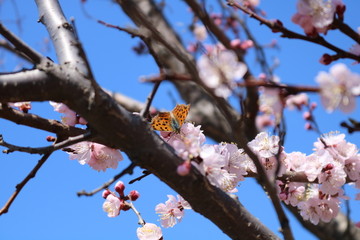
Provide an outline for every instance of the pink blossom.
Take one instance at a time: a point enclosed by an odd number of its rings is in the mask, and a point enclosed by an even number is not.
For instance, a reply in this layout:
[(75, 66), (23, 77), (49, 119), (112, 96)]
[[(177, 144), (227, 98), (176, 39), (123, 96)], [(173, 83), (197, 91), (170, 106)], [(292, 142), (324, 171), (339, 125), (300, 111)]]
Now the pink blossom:
[(120, 213), (120, 207), (121, 203), (120, 199), (112, 194), (109, 194), (106, 199), (106, 200), (103, 204), (103, 210), (108, 213), (108, 217), (115, 217), (119, 215)]
[(287, 154), (284, 160), (284, 162), (287, 168), (287, 170), (298, 172), (303, 172), (304, 170), (305, 172), (307, 159), (306, 154), (299, 152), (292, 152)]
[(321, 172), (318, 176), (319, 182), (321, 185), (320, 189), (322, 193), (333, 195), (337, 194), (340, 189), (346, 182), (346, 174), (343, 168), (343, 165), (336, 161), (328, 161), (323, 163), (323, 167)]
[(156, 225), (152, 223), (146, 223), (144, 226), (137, 228), (137, 236), (139, 240), (158, 240), (162, 239), (162, 233), (161, 228)]
[(81, 124), (86, 125), (87, 123), (87, 122), (84, 118), (77, 116), (78, 115), (64, 104), (62, 103), (58, 103), (50, 101), (50, 106), (51, 104), (54, 108), (54, 111), (65, 114), (64, 115), (61, 119), (62, 121), (62, 122), (70, 126), (74, 126), (77, 124)]
[(267, 132), (260, 132), (255, 138), (255, 139), (248, 143), (248, 146), (260, 157), (265, 158), (269, 158), (277, 155), (279, 151), (279, 137), (274, 135), (270, 136)]
[(304, 106), (308, 105), (308, 101), (309, 99), (307, 94), (305, 93), (301, 93), (296, 95), (291, 95), (286, 98), (286, 107), (287, 107), (291, 110), (295, 109), (296, 108), (299, 110), (301, 110), (302, 106)]
[(70, 147), (72, 150), (69, 157), (71, 160), (78, 159), (79, 163), (83, 165), (88, 164), (94, 169), (100, 171), (100, 170), (104, 171), (108, 168), (117, 168), (119, 161), (123, 160), (121, 153), (117, 150), (113, 149), (101, 144), (90, 142), (84, 141), (71, 146)]
[(344, 64), (339, 63), (332, 66), (329, 73), (321, 72), (317, 75), (316, 80), (320, 86), (320, 90), (321, 100), (327, 111), (330, 112), (334, 111), (337, 108), (346, 113), (353, 111), (355, 107), (355, 96), (359, 95), (360, 89), (360, 75), (351, 72)]
[(187, 201), (185, 201), (179, 194), (177, 200), (176, 197), (172, 195), (167, 195), (168, 199), (165, 203), (165, 204), (161, 203), (156, 206), (155, 209), (156, 213), (159, 214), (161, 222), (161, 226), (166, 228), (171, 227), (172, 227), (177, 223), (181, 221), (184, 215), (184, 209), (191, 209), (191, 208)]
[(358, 155), (357, 155), (345, 160), (345, 164), (344, 169), (347, 175), (352, 181), (356, 181), (360, 180), (360, 156)]
[(313, 144), (320, 155), (322, 151), (328, 151), (336, 161), (338, 161), (343, 164), (345, 160), (354, 156), (358, 153), (358, 150), (355, 144), (350, 143), (345, 140), (345, 134), (340, 134), (337, 132), (329, 132), (331, 133), (323, 134), (320, 140), (319, 138), (318, 141)]
[[(313, 153), (314, 154), (308, 155), (306, 160), (306, 164), (304, 167), (304, 172), (310, 182), (312, 182), (317, 178), (320, 173), (322, 169), (323, 164), (322, 163), (322, 158), (320, 158), (317, 154)], [(325, 154), (324, 156), (323, 154), (323, 158), (326, 158)], [(331, 157), (330, 155), (327, 156)]]
[(261, 114), (256, 116), (256, 126), (259, 131), (263, 131), (266, 127), (273, 126), (275, 126), (275, 122), (273, 118), (272, 119), (272, 115), (268, 114)]
[(303, 200), (305, 196), (305, 184), (303, 183), (297, 183), (293, 182), (287, 183), (286, 184), (280, 181), (277, 181), (278, 190), (280, 199), (286, 203), (286, 204), (290, 204), (295, 207), (296, 206), (297, 206), (299, 202)]
[(161, 135), (168, 144), (172, 146), (175, 150), (178, 156), (186, 160), (197, 157), (201, 151), (201, 147), (205, 141), (205, 136), (202, 132), (202, 130), (200, 130), (201, 126), (195, 126), (191, 123), (184, 123), (181, 128), (179, 134), (173, 133), (174, 134), (162, 133), (161, 131)]
[(244, 153), (243, 149), (238, 149), (238, 147), (234, 144), (221, 143), (219, 146), (220, 148), (221, 154), (226, 156), (228, 159), (227, 163), (229, 164), (223, 168), (228, 171), (231, 174), (235, 174), (236, 176), (235, 182), (236, 181), (237, 182), (245, 180), (244, 179), (243, 175), (244, 176), (248, 174), (247, 172), (247, 168), (248, 166), (246, 162), (247, 161), (246, 156), (248, 156)]
[(241, 79), (245, 74), (247, 70), (247, 66), (243, 63), (238, 61), (237, 57), (235, 53), (229, 50), (219, 50), (219, 48), (215, 48), (207, 55), (202, 55), (197, 61), (197, 65), (199, 72), (200, 77), (206, 86), (214, 90), (215, 95), (226, 98), (230, 96), (232, 92), (236, 87), (235, 80)]
[(280, 122), (282, 115), (284, 105), (280, 97), (280, 91), (279, 89), (275, 89), (267, 88), (261, 87), (263, 88), (260, 88), (261, 93), (259, 101), (260, 103), (259, 110), (264, 113), (267, 114), (273, 115), (275, 118), (275, 124)]
[(228, 171), (224, 169), (229, 163), (229, 155), (222, 153), (220, 147), (216, 145), (204, 145), (200, 154), (201, 159), (203, 160), (198, 167), (201, 172), (209, 179), (210, 183), (220, 188), (225, 191), (233, 191), (237, 184), (236, 178), (237, 178), (236, 174), (229, 173)]
[(332, 23), (336, 8), (336, 3), (329, 0), (310, 0), (312, 1), (304, 0), (299, 0), (297, 4), (297, 12), (292, 18), (293, 22), (300, 25), (304, 30), (307, 35), (314, 35), (318, 32), (319, 33), (326, 33), (330, 24)]
[(300, 210), (300, 214), (303, 218), (304, 220), (308, 220), (315, 225), (316, 225), (319, 223), (320, 219), (318, 207), (318, 198), (311, 198), (306, 201), (300, 202), (298, 205), (298, 209)]

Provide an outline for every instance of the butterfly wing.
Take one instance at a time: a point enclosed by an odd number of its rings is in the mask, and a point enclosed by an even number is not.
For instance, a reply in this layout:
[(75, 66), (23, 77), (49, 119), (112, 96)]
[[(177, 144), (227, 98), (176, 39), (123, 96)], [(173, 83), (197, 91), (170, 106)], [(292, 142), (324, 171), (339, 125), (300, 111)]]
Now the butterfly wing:
[(181, 127), (183, 124), (188, 114), (190, 107), (190, 105), (180, 104), (178, 104), (172, 111), (172, 115), (173, 115), (177, 122), (179, 127)]
[(152, 128), (155, 130), (162, 131), (166, 131), (170, 132), (174, 131), (171, 125), (171, 116), (169, 112), (160, 112), (152, 119), (151, 124)]

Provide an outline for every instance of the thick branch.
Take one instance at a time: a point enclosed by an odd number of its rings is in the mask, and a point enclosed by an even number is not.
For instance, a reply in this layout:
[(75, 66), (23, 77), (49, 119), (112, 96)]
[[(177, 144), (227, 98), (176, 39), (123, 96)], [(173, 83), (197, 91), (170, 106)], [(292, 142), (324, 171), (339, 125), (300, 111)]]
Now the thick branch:
[(80, 45), (74, 33), (74, 30), (71, 24), (67, 21), (57, 0), (35, 0), (38, 7), (39, 15), (39, 21), (45, 25), (54, 45), (59, 63), (62, 64), (70, 65), (77, 68), (81, 72), (85, 75), (90, 75), (90, 72), (88, 70), (86, 60), (83, 58), (82, 49), (79, 48)]
[(43, 72), (37, 69), (27, 70), (13, 73), (4, 73), (0, 74), (0, 102), (8, 102), (31, 101), (42, 101), (56, 98), (58, 96), (57, 87), (57, 81), (51, 78)]

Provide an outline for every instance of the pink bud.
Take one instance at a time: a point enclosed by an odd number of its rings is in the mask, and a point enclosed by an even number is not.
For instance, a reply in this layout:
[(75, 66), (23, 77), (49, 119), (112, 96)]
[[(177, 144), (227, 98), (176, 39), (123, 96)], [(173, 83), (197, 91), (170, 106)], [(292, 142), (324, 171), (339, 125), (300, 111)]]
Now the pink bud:
[(305, 129), (308, 130), (312, 130), (312, 126), (311, 123), (307, 122), (305, 124)]
[(122, 181), (118, 181), (115, 186), (115, 191), (119, 193), (120, 196), (124, 196), (124, 192), (125, 186), (123, 182)]
[(131, 201), (136, 201), (140, 196), (139, 192), (135, 190), (132, 190), (129, 194), (128, 196)]
[(107, 189), (103, 191), (102, 196), (105, 200), (108, 196), (109, 195), (111, 194), (111, 191)]
[(306, 111), (308, 112), (304, 112), (303, 114), (303, 118), (306, 120), (311, 120), (312, 116), (310, 112)]
[(189, 174), (191, 167), (190, 161), (185, 161), (183, 164), (179, 165), (177, 169), (177, 173), (181, 176), (184, 176)]

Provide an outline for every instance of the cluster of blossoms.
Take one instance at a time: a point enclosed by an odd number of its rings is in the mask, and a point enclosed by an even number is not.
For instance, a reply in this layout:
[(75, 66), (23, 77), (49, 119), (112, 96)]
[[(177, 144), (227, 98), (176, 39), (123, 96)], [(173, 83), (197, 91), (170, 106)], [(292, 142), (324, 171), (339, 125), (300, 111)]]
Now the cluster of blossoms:
[(135, 208), (133, 202), (137, 200), (140, 196), (139, 192), (133, 190), (127, 195), (124, 194), (125, 186), (123, 182), (119, 181), (115, 184), (115, 192), (108, 190), (104, 190), (102, 195), (105, 200), (103, 204), (103, 210), (107, 213), (108, 217), (115, 217), (120, 215), (120, 211), (127, 211), (131, 209), (138, 215), (140, 221), (142, 226), (137, 229), (137, 236), (139, 240), (163, 240), (161, 228), (156, 225), (152, 223), (145, 223), (141, 216)]
[[(307, 177), (301, 182), (277, 181), (279, 198), (287, 204), (298, 207), (303, 218), (317, 224), (319, 220), (327, 222), (336, 217), (339, 211), (341, 199), (347, 199), (342, 189), (347, 179), (355, 183), (356, 188), (360, 189), (360, 155), (356, 146), (346, 141), (344, 134), (332, 133), (323, 136), (314, 143), (315, 149), (313, 153), (309, 155), (299, 152), (286, 153), (280, 145), (278, 136), (271, 136), (265, 132), (260, 132), (255, 139), (248, 143), (249, 147), (257, 156), (269, 177), (280, 177), (286, 174), (296, 173)], [(236, 192), (237, 184), (250, 172), (257, 173), (256, 168), (249, 156), (234, 144), (223, 143), (214, 145), (204, 144), (204, 137), (199, 128), (194, 126), (190, 123), (185, 123), (182, 127), (179, 134), (175, 133), (167, 134), (165, 139), (185, 161), (183, 165), (189, 168), (193, 166), (199, 169), (209, 180), (212, 184), (227, 192)], [(360, 193), (355, 199), (360, 200)]]
[[(288, 171), (300, 173), (304, 173), (310, 183), (317, 180), (317, 184), (295, 183), (278, 181), (279, 195), (284, 202), (293, 206), (297, 206), (304, 219), (309, 220), (315, 225), (320, 221), (328, 222), (335, 217), (339, 211), (341, 198), (348, 199), (344, 194), (342, 188), (346, 182), (347, 178), (351, 181), (355, 183), (355, 187), (360, 189), (360, 157), (357, 147), (353, 144), (346, 141), (344, 134), (330, 133), (320, 138), (314, 143), (315, 149), (314, 153), (308, 155), (298, 152), (289, 153), (280, 158)], [(359, 193), (355, 199), (359, 200)]]
[[(107, 168), (111, 168), (116, 169), (118, 165), (118, 162), (123, 160), (123, 156), (118, 150), (110, 148), (104, 145), (92, 142), (84, 141), (73, 145), (68, 148), (67, 151), (71, 160), (77, 159), (81, 165), (87, 164), (95, 170), (100, 171), (106, 171)], [(69, 107), (62, 103), (50, 102), (50, 103), (54, 108), (54, 110), (65, 115), (61, 118), (62, 122), (70, 126), (75, 126), (76, 124), (80, 124), (84, 125), (88, 122), (83, 118), (70, 109)]]
[(123, 182), (119, 181), (115, 184), (115, 190), (119, 195), (119, 197), (116, 193), (109, 190), (104, 190), (103, 194), (102, 195), (105, 200), (106, 198), (106, 200), (103, 204), (103, 210), (108, 213), (108, 217), (115, 217), (119, 215), (121, 210), (126, 211), (127, 211), (133, 207), (128, 201), (136, 201), (140, 196), (140, 194), (135, 190), (129, 191), (131, 192), (127, 195), (124, 194), (125, 186)]
[(341, 20), (345, 10), (345, 6), (341, 0), (298, 0), (297, 7), (297, 13), (292, 17), (292, 21), (296, 24), (300, 25), (304, 30), (305, 34), (312, 36), (322, 33), (326, 34), (330, 27), (333, 22), (336, 13)]

